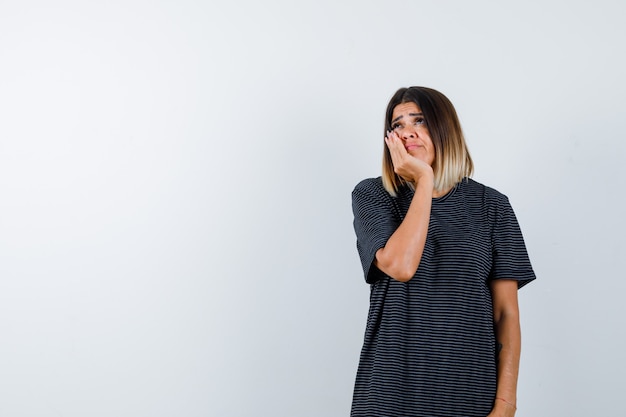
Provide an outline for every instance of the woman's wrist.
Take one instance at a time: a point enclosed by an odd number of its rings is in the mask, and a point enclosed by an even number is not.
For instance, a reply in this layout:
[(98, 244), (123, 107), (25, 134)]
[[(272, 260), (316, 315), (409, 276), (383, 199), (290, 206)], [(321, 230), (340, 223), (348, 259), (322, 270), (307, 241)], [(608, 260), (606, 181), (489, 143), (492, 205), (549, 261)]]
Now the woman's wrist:
[(431, 171), (429, 172), (419, 172), (418, 175), (414, 176), (414, 182), (416, 187), (418, 186), (422, 186), (427, 188), (432, 189), (434, 185), (434, 176), (431, 169)]
[(495, 400), (505, 404), (510, 407), (511, 407), (515, 410), (517, 409), (516, 406), (517, 405), (513, 402), (500, 397), (496, 397)]

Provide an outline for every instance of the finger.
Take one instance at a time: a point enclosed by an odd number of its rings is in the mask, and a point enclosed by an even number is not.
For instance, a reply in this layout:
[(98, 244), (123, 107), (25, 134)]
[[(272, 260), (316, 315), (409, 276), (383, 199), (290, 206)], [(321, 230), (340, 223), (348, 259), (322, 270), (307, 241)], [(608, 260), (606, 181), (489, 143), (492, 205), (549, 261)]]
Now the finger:
[(390, 144), (393, 144), (393, 146), (396, 146), (398, 138), (396, 134), (392, 131), (393, 132), (388, 132), (388, 133), (387, 137)]
[(395, 132), (391, 132), (391, 134), (390, 138), (393, 145), (392, 145), (394, 149), (399, 155), (404, 156), (408, 154), (404, 146), (403, 142), (400, 138)]
[(385, 136), (385, 142), (391, 153), (392, 152), (395, 146), (395, 144), (394, 138), (391, 133), (391, 132), (387, 131), (387, 136)]
[(406, 150), (404, 146), (404, 142), (400, 136), (395, 132), (392, 132), (393, 137), (394, 137), (396, 142), (401, 149), (402, 147), (402, 152), (403, 150), (405, 154), (406, 152)]
[(397, 144), (394, 144), (390, 149), (390, 154), (393, 165), (396, 169), (404, 165), (405, 157), (406, 156), (402, 154), (400, 149), (398, 148)]
[(385, 141), (392, 157), (393, 159), (393, 157), (396, 152), (397, 145), (394, 137), (391, 132), (387, 132), (387, 136), (385, 137)]
[(390, 136), (386, 138), (386, 140), (392, 159), (396, 159), (397, 158), (401, 155), (399, 151), (398, 146), (397, 138), (396, 138), (392, 135), (390, 135)]

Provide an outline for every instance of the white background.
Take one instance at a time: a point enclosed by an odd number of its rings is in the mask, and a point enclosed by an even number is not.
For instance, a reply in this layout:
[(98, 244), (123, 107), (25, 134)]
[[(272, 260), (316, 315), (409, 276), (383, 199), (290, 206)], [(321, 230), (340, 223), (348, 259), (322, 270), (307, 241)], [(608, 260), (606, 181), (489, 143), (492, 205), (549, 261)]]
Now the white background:
[(0, 1), (0, 417), (164, 416), (348, 416), (370, 294), (355, 249), (350, 192), (359, 179), (380, 175), (384, 108), (398, 87), (417, 85), (433, 87), (447, 95), (457, 107), (477, 169), (474, 178), (508, 195), (517, 213), (538, 279), (520, 292), (524, 340), (519, 390), (519, 417), (623, 415), (624, 329), (624, 220), (623, 195), (626, 117), (625, 7), (622, 1), (281, 1), (8, 1)]

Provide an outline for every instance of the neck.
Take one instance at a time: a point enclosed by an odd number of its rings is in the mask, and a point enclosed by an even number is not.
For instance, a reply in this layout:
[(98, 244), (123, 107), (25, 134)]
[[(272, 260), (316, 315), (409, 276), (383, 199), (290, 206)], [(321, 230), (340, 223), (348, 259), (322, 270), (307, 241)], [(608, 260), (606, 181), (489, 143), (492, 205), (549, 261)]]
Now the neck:
[(445, 195), (451, 191), (452, 187), (450, 187), (446, 189), (440, 191), (433, 189), (433, 198), (437, 198), (441, 197)]

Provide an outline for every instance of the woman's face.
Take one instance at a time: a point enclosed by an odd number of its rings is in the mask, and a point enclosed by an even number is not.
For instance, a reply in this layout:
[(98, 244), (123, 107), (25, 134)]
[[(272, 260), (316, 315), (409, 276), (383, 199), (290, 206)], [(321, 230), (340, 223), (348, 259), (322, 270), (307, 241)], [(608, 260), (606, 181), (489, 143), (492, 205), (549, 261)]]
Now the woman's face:
[(405, 148), (409, 154), (427, 163), (432, 167), (435, 156), (435, 149), (426, 126), (424, 118), (420, 108), (414, 102), (408, 102), (397, 105), (394, 109), (392, 114), (391, 127), (394, 132), (397, 133), (404, 144)]

